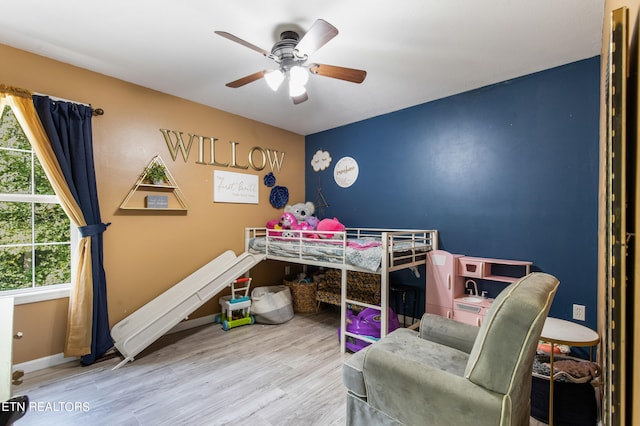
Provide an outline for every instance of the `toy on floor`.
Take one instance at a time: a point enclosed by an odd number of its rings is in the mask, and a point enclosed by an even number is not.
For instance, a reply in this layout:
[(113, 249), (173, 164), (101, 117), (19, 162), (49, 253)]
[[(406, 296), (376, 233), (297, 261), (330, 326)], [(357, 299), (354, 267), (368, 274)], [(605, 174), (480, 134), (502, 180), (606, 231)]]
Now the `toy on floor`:
[[(355, 316), (351, 310), (347, 311), (346, 328), (346, 332), (355, 334), (376, 340), (380, 339), (380, 311), (372, 308), (366, 308)], [(372, 343), (347, 335), (345, 347), (355, 353)], [(391, 308), (388, 308), (388, 333), (400, 327), (397, 315)], [(339, 340), (341, 335), (341, 331), (339, 327), (338, 332)]]
[(227, 331), (232, 328), (244, 325), (254, 324), (255, 320), (250, 311), (251, 305), (251, 299), (249, 295), (249, 290), (252, 278), (238, 278), (230, 284), (231, 288), (231, 296), (222, 296), (219, 301), (221, 306), (221, 314), (217, 315), (215, 319), (216, 323), (222, 323), (223, 330)]

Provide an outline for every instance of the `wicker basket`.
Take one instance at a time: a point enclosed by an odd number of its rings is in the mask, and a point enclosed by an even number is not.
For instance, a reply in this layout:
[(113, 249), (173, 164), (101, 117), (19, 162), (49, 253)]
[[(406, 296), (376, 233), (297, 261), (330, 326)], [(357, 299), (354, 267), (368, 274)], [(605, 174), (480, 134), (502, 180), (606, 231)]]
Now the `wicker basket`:
[(285, 279), (283, 282), (285, 286), (289, 287), (291, 292), (294, 312), (299, 313), (308, 313), (317, 311), (316, 293), (317, 291), (317, 283), (303, 283), (296, 281), (290, 281)]

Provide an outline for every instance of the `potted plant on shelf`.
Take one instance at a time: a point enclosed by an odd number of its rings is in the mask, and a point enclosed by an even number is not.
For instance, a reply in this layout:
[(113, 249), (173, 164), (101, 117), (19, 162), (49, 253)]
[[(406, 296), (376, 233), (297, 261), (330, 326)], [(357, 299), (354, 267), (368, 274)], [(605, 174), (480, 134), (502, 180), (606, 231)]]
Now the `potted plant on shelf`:
[(154, 163), (147, 169), (145, 175), (145, 179), (151, 182), (155, 185), (164, 185), (167, 181), (166, 170), (164, 166), (158, 163)]

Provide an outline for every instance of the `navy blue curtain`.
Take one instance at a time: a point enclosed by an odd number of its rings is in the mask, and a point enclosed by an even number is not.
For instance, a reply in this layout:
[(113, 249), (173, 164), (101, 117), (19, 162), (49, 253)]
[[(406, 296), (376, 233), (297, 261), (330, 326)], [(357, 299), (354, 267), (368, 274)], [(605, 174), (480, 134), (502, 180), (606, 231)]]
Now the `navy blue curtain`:
[(108, 225), (102, 223), (98, 201), (93, 154), (92, 131), (92, 109), (88, 106), (59, 101), (52, 101), (49, 97), (34, 95), (33, 99), (36, 110), (48, 136), (67, 183), (73, 196), (83, 213), (87, 226), (79, 228), (83, 237), (90, 236), (93, 280), (93, 318), (91, 352), (81, 357), (81, 362), (86, 365), (92, 364), (114, 345), (110, 333), (108, 317), (105, 273), (103, 265), (103, 233)]

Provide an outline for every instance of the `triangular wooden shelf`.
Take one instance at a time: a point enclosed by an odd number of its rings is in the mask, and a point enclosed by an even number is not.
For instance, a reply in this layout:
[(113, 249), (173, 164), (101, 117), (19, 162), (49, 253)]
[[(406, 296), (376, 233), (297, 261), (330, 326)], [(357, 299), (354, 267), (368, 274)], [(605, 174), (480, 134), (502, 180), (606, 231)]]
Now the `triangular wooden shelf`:
[[(181, 191), (166, 165), (160, 156), (156, 155), (148, 164), (140, 176), (121, 204), (119, 209), (128, 210), (142, 210), (165, 211), (185, 211), (189, 209), (188, 205)], [(168, 207), (155, 208), (153, 207), (145, 207), (143, 198), (144, 194), (151, 195), (158, 192), (163, 193), (171, 193), (174, 197), (176, 202), (170, 203)], [(159, 165), (164, 167), (167, 183), (159, 184), (148, 183), (147, 176), (148, 170), (155, 165)], [(175, 204), (180, 206), (176, 208)]]

